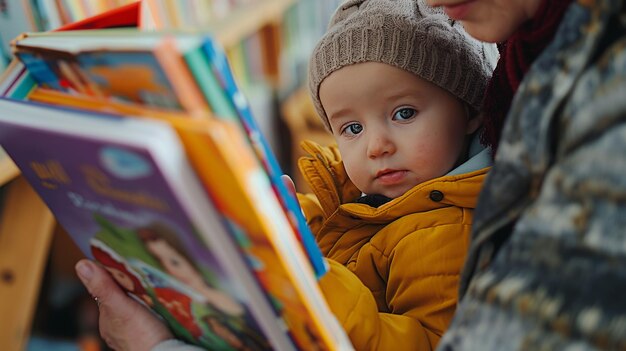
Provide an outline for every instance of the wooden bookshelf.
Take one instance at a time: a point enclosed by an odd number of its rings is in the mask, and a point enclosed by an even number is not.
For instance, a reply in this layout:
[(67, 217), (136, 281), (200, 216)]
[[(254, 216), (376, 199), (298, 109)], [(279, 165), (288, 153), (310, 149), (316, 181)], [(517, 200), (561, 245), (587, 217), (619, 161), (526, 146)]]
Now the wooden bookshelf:
[(235, 46), (256, 33), (260, 36), (262, 52), (260, 57), (263, 61), (264, 68), (267, 81), (272, 87), (276, 88), (280, 80), (279, 63), (281, 47), (281, 34), (282, 20), (285, 13), (297, 0), (258, 0), (250, 4), (240, 6), (223, 19), (215, 22), (205, 29), (214, 34), (217, 41), (228, 50), (230, 48)]
[(21, 177), (18, 168), (0, 147), (0, 185), (4, 194), (0, 207), (0, 315), (7, 316), (6, 320), (12, 321), (0, 328), (0, 349), (10, 351), (17, 351), (25, 349), (38, 296), (52, 234), (54, 219), (47, 207), (26, 181)]
[(237, 44), (247, 37), (257, 32), (266, 26), (274, 24), (280, 21), (281, 17), (290, 6), (295, 3), (295, 0), (258, 0), (250, 4), (242, 6), (234, 10), (225, 18), (216, 22), (207, 28), (210, 32), (214, 33), (217, 40), (225, 47), (230, 47)]
[(0, 218), (0, 314), (5, 322), (0, 330), (0, 349), (8, 351), (15, 351), (24, 350), (29, 336), (42, 278), (45, 267), (53, 231), (54, 219), (47, 207), (26, 181), (22, 177), (18, 177), (6, 185), (6, 193)]
[(310, 140), (323, 145), (330, 145), (335, 143), (333, 136), (326, 130), (319, 117), (306, 88), (302, 87), (294, 92), (281, 106), (281, 115), (289, 131), (291, 139), (291, 146), (290, 157), (291, 166), (290, 175), (294, 181), (299, 193), (303, 193), (312, 192), (298, 168), (297, 162), (300, 157), (305, 156), (304, 150), (300, 147), (300, 143), (304, 140)]

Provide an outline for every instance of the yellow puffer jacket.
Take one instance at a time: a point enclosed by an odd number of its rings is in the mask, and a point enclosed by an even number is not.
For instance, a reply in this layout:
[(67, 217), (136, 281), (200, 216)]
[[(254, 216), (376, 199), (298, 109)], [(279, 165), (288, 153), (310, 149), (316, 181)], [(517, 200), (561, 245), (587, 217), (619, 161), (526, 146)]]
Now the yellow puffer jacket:
[(403, 195), (377, 208), (354, 202), (361, 194), (348, 178), (336, 148), (325, 148), (311, 142), (304, 142), (302, 146), (310, 155), (299, 160), (299, 167), (315, 194), (297, 194), (308, 222), (324, 255), (329, 259), (331, 270), (320, 281), (320, 285), (332, 310), (346, 331), (357, 350), (430, 350), (435, 348), (452, 317), (456, 306), (459, 274), (468, 248), (472, 215), (483, 180), (489, 167), (459, 175), (442, 177), (419, 184)]

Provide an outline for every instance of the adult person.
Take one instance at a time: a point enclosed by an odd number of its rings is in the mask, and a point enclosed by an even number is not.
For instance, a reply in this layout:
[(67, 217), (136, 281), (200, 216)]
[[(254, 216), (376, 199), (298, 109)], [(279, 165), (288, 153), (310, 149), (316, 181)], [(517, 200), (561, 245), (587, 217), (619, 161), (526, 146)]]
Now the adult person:
[[(472, 243), (460, 285), (461, 302), (451, 326), (438, 347), (443, 350), (474, 349), (506, 350), (619, 348), (626, 346), (626, 304), (620, 295), (626, 288), (625, 254), (626, 194), (626, 125), (626, 0), (427, 0), (431, 6), (442, 6), (449, 16), (462, 22), (466, 30), (477, 39), (501, 43), (501, 57), (485, 98), (485, 142), (495, 150), (495, 164), (485, 184), (475, 215)], [(81, 261), (76, 268), (89, 291), (101, 300), (101, 332), (110, 343), (128, 341), (127, 327), (135, 328), (150, 315), (135, 316), (126, 310), (134, 302), (124, 297), (106, 273), (91, 262)], [(158, 327), (127, 349), (145, 349), (157, 337), (165, 337)]]
[(496, 149), (495, 164), (484, 186), (475, 215), (472, 242), (460, 284), (460, 304), (454, 319), (438, 348), (445, 350), (510, 350), (617, 349), (626, 347), (626, 304), (621, 296), (626, 287), (626, 177), (626, 1), (620, 0), (427, 0), (431, 6), (441, 6), (451, 18), (461, 21), (468, 33), (478, 39), (501, 44), (501, 57), (486, 93), (484, 107), (486, 130), (484, 141)]

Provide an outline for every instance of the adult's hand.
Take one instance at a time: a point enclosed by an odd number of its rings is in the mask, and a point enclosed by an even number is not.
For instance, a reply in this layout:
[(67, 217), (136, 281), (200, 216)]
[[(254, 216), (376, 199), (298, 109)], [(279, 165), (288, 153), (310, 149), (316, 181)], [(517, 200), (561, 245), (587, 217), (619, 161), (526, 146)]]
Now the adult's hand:
[(146, 308), (128, 296), (115, 282), (106, 270), (90, 260), (85, 259), (78, 262), (75, 268), (78, 276), (89, 292), (97, 301), (99, 308), (99, 328), (101, 336), (108, 345), (115, 350), (142, 351), (148, 351), (161, 342), (174, 337), (163, 323)]

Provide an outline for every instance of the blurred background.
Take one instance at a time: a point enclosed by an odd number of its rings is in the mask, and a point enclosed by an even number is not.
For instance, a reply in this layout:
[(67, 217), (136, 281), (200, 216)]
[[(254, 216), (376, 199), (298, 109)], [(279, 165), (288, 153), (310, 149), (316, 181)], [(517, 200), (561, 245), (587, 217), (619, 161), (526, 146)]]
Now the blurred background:
[[(226, 50), (240, 87), (248, 98), (257, 121), (276, 155), (283, 170), (295, 180), (298, 191), (305, 193), (308, 189), (297, 172), (296, 159), (302, 155), (298, 144), (304, 139), (311, 139), (326, 145), (332, 140), (318, 120), (306, 90), (306, 73), (309, 56), (316, 42), (324, 32), (330, 17), (341, 0), (182, 0), (203, 11), (196, 11), (194, 21), (173, 20), (168, 24), (171, 28), (211, 33), (219, 37)], [(17, 214), (19, 206), (26, 207), (28, 212), (29, 200), (14, 188), (29, 187), (25, 184), (11, 185), (19, 181), (17, 169), (0, 148), (0, 350), (13, 350), (2, 345), (3, 338), (16, 338), (6, 333), (20, 333), (16, 336), (25, 340), (19, 349), (32, 350), (108, 350), (98, 336), (97, 325), (97, 307), (75, 276), (73, 266), (83, 256), (64, 231), (50, 218), (45, 229), (52, 233), (46, 242), (28, 243), (26, 237), (21, 244), (23, 252), (12, 249), (16, 245), (3, 233), (10, 232), (30, 233), (33, 222), (41, 219)], [(0, 73), (12, 61), (10, 40), (25, 32), (48, 31), (132, 2), (128, 0), (0, 0)], [(6, 318), (19, 312), (20, 320)], [(25, 327), (16, 331), (12, 327), (18, 324)], [(169, 1), (153, 1), (164, 5)]]

